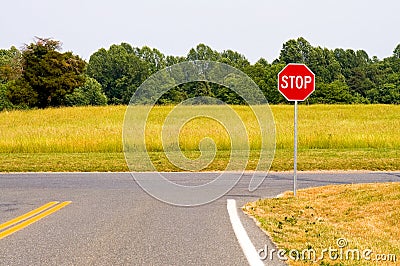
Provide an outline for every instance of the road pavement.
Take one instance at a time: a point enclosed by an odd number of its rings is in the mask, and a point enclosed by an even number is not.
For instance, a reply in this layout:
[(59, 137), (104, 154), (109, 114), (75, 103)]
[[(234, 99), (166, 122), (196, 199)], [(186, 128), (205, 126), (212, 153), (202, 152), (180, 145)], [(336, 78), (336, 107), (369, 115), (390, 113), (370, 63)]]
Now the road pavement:
[[(19, 174), (0, 174), (0, 224), (30, 211), (51, 201), (71, 201), (72, 203), (52, 214), (0, 240), (0, 265), (250, 265), (233, 230), (227, 208), (227, 199), (235, 199), (240, 220), (256, 250), (273, 245), (266, 236), (255, 224), (253, 220), (242, 213), (240, 209), (246, 202), (265, 197), (273, 197), (287, 190), (292, 190), (292, 173), (270, 173), (259, 189), (253, 192), (248, 192), (249, 174), (245, 174), (237, 185), (223, 197), (211, 203), (197, 207), (177, 207), (158, 201), (144, 192), (129, 173), (23, 173)], [(400, 182), (400, 172), (311, 172), (298, 174), (298, 187), (302, 188), (336, 184), (383, 182)], [(172, 181), (189, 185), (214, 179), (217, 173), (169, 173), (168, 178)], [(263, 261), (267, 265), (283, 265), (279, 260)]]

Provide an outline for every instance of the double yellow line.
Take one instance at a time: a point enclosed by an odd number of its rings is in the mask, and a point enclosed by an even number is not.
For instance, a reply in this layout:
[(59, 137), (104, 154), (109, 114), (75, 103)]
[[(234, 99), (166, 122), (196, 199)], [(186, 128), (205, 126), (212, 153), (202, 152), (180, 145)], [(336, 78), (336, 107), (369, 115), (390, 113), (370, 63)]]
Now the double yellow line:
[(61, 203), (57, 201), (53, 201), (46, 204), (38, 208), (20, 216), (15, 218), (0, 225), (0, 239), (1, 239), (18, 231), (30, 225), (51, 214), (61, 209), (71, 203), (71, 201), (66, 201)]

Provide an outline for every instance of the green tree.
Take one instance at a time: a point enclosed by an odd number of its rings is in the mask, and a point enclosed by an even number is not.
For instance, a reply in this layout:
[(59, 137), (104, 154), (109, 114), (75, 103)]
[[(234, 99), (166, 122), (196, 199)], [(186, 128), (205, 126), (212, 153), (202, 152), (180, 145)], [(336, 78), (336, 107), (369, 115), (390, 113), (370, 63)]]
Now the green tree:
[(154, 48), (153, 49), (147, 46), (145, 46), (141, 48), (136, 48), (134, 49), (135, 53), (141, 60), (147, 64), (148, 70), (149, 73), (152, 74), (161, 69), (165, 68), (166, 64), (166, 59), (164, 54), (163, 54), (158, 50)]
[(386, 104), (400, 104), (400, 86), (396, 86), (395, 84), (384, 84), (380, 87), (379, 92), (380, 98), (380, 102)]
[(22, 55), (20, 51), (16, 48), (13, 45), (9, 50), (1, 49), (0, 50), (0, 83), (6, 83), (9, 81), (17, 79), (21, 76), (22, 72)]
[(16, 80), (20, 78), (22, 73), (22, 55), (20, 51), (13, 46), (9, 50), (4, 49), (0, 49), (0, 111), (6, 109), (11, 109), (15, 107), (12, 103), (9, 98), (10, 91), (9, 88), (14, 84)]
[(391, 57), (384, 59), (384, 62), (387, 63), (392, 71), (392, 72), (399, 73), (400, 73), (400, 44), (398, 45), (397, 45), (393, 52), (393, 54)]
[(0, 83), (0, 111), (2, 111), (6, 109), (11, 109), (14, 107), (10, 100), (9, 101), (8, 94), (8, 89), (6, 85), (7, 84), (4, 84)]
[[(74, 89), (83, 85), (84, 81), (83, 71), (86, 63), (81, 59), (70, 52), (60, 53), (61, 45), (59, 41), (48, 39), (37, 38), (36, 42), (25, 46), (22, 53), (23, 63), (23, 70), (22, 75), (18, 81), (12, 84), (9, 91), (11, 100), (16, 104), (25, 104), (29, 106), (36, 106), (42, 108), (50, 106), (58, 106), (64, 104), (65, 95), (71, 93)], [(29, 97), (33, 98), (28, 100)]]
[(172, 66), (172, 65), (180, 63), (186, 61), (186, 58), (185, 57), (175, 56), (168, 55), (165, 60), (166, 66)]
[(353, 96), (367, 98), (368, 91), (375, 89), (376, 85), (367, 77), (366, 72), (366, 68), (361, 66), (360, 67), (356, 67), (352, 69), (351, 70), (351, 74), (347, 79), (347, 83)]
[(186, 58), (189, 61), (200, 60), (219, 61), (220, 57), (221, 57), (219, 53), (208, 46), (204, 44), (199, 44), (194, 48), (190, 49), (190, 50)]
[(285, 98), (281, 95), (277, 89), (277, 75), (284, 65), (282, 64), (278, 64), (270, 65), (265, 59), (261, 58), (261, 59), (257, 61), (254, 65), (247, 66), (244, 71), (247, 75), (253, 79), (253, 80), (258, 86), (262, 91), (269, 103), (278, 104), (276, 103), (286, 102)]
[(101, 85), (93, 78), (87, 77), (85, 84), (81, 87), (77, 88), (70, 94), (66, 95), (65, 104), (68, 106), (86, 106), (90, 105), (94, 106), (99, 105), (107, 105), (107, 96), (103, 93)]
[(329, 84), (323, 83), (317, 83), (316, 88), (314, 92), (307, 101), (310, 103), (318, 103), (331, 104), (340, 103), (347, 104), (351, 103), (355, 100), (351, 94), (347, 85), (343, 80), (336, 80)]
[(393, 56), (398, 59), (400, 59), (400, 44), (398, 44), (394, 50), (393, 52)]
[(150, 75), (151, 68), (149, 68), (149, 64), (139, 58), (135, 53), (135, 49), (128, 44), (124, 43), (120, 45), (113, 45), (107, 50), (103, 48), (91, 55), (87, 68), (87, 74), (98, 81), (101, 85), (108, 99), (108, 102), (112, 104), (127, 104), (140, 84)]
[(333, 51), (326, 48), (316, 47), (312, 47), (309, 57), (308, 62), (306, 62), (307, 66), (313, 71), (316, 76), (316, 80), (320, 82), (326, 83), (330, 83), (342, 77), (340, 64), (337, 61), (334, 55)]
[(226, 50), (226, 51), (221, 52), (219, 61), (223, 63), (225, 63), (229, 65), (239, 69), (243, 71), (244, 69), (250, 65), (250, 63), (245, 56), (237, 52), (230, 50)]
[[(186, 57), (166, 56), (156, 49), (145, 46), (141, 48), (135, 48), (126, 43), (111, 46), (109, 50), (101, 49), (91, 56), (88, 68), (88, 74), (100, 82), (111, 103), (127, 103), (140, 84), (153, 73), (165, 67), (185, 61), (208, 60), (222, 62), (237, 68), (249, 75), (260, 88), (270, 103), (286, 103), (285, 98), (277, 91), (277, 73), (288, 63), (304, 63), (315, 73), (317, 86), (316, 91), (309, 99), (309, 103), (397, 103), (397, 97), (400, 84), (398, 76), (400, 69), (400, 44), (395, 48), (391, 57), (380, 60), (376, 57), (371, 57), (363, 50), (343, 49), (339, 48), (332, 50), (321, 47), (314, 47), (305, 39), (301, 37), (289, 40), (283, 44), (279, 57), (270, 64), (263, 58), (251, 65), (244, 55), (232, 50), (226, 50), (221, 53), (204, 44), (200, 44), (190, 50)], [(162, 96), (158, 103), (163, 104), (177, 103), (194, 96), (207, 96), (216, 97), (228, 103), (235, 104), (244, 104), (243, 100), (231, 90), (222, 86), (205, 82), (193, 82), (177, 86)], [(173, 84), (175, 80), (182, 80), (186, 77), (190, 77), (191, 70), (190, 67), (178, 73), (170, 73), (164, 79)], [(228, 80), (232, 86), (243, 86), (234, 76), (230, 76)], [(216, 69), (214, 73), (203, 70), (205, 75), (220, 75)]]
[(296, 40), (292, 39), (283, 44), (283, 46), (281, 50), (279, 60), (280, 62), (285, 64), (292, 63), (302, 63), (306, 64), (308, 63), (310, 59), (310, 55), (312, 51), (312, 47), (308, 41), (301, 37)]
[(6, 84), (8, 89), (7, 94), (8, 99), (10, 100), (13, 105), (18, 107), (21, 108), (26, 108), (38, 106), (38, 93), (34, 90), (32, 88), (29, 83), (28, 83), (22, 78), (19, 79), (11, 81)]

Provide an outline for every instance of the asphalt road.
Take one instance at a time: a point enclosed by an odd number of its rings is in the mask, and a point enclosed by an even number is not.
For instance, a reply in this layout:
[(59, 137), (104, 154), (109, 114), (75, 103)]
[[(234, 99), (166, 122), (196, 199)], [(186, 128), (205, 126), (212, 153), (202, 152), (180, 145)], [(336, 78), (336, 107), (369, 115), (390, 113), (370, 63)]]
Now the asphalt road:
[[(216, 201), (199, 207), (177, 207), (158, 201), (144, 192), (135, 182), (129, 173), (34, 173), (30, 174), (0, 174), (0, 224), (12, 219), (51, 201), (73, 201), (69, 205), (58, 211), (19, 231), (0, 240), (0, 265), (249, 265), (233, 231), (227, 209), (227, 199), (235, 199), (239, 208), (249, 201), (264, 197), (273, 197), (292, 188), (292, 177), (290, 173), (271, 173), (259, 189), (252, 193), (247, 190), (250, 175), (245, 175), (237, 185), (228, 194)], [(400, 173), (357, 172), (353, 173), (298, 173), (298, 188), (336, 184), (382, 182), (400, 182)], [(239, 210), (240, 219), (255, 248), (259, 249), (267, 245), (273, 247), (264, 233), (256, 227), (254, 222)], [(176, 173), (168, 175), (170, 179), (188, 184), (214, 179), (215, 173)], [(266, 261), (266, 265), (279, 265), (280, 261)]]

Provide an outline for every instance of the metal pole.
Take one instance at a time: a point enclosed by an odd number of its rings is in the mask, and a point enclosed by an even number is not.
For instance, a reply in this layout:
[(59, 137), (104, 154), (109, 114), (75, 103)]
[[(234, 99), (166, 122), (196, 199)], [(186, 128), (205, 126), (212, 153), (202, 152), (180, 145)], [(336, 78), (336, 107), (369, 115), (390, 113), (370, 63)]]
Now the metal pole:
[(294, 195), (296, 198), (297, 182), (297, 137), (298, 139), (297, 132), (297, 117), (298, 101), (295, 101), (294, 110), (294, 180), (293, 187)]

